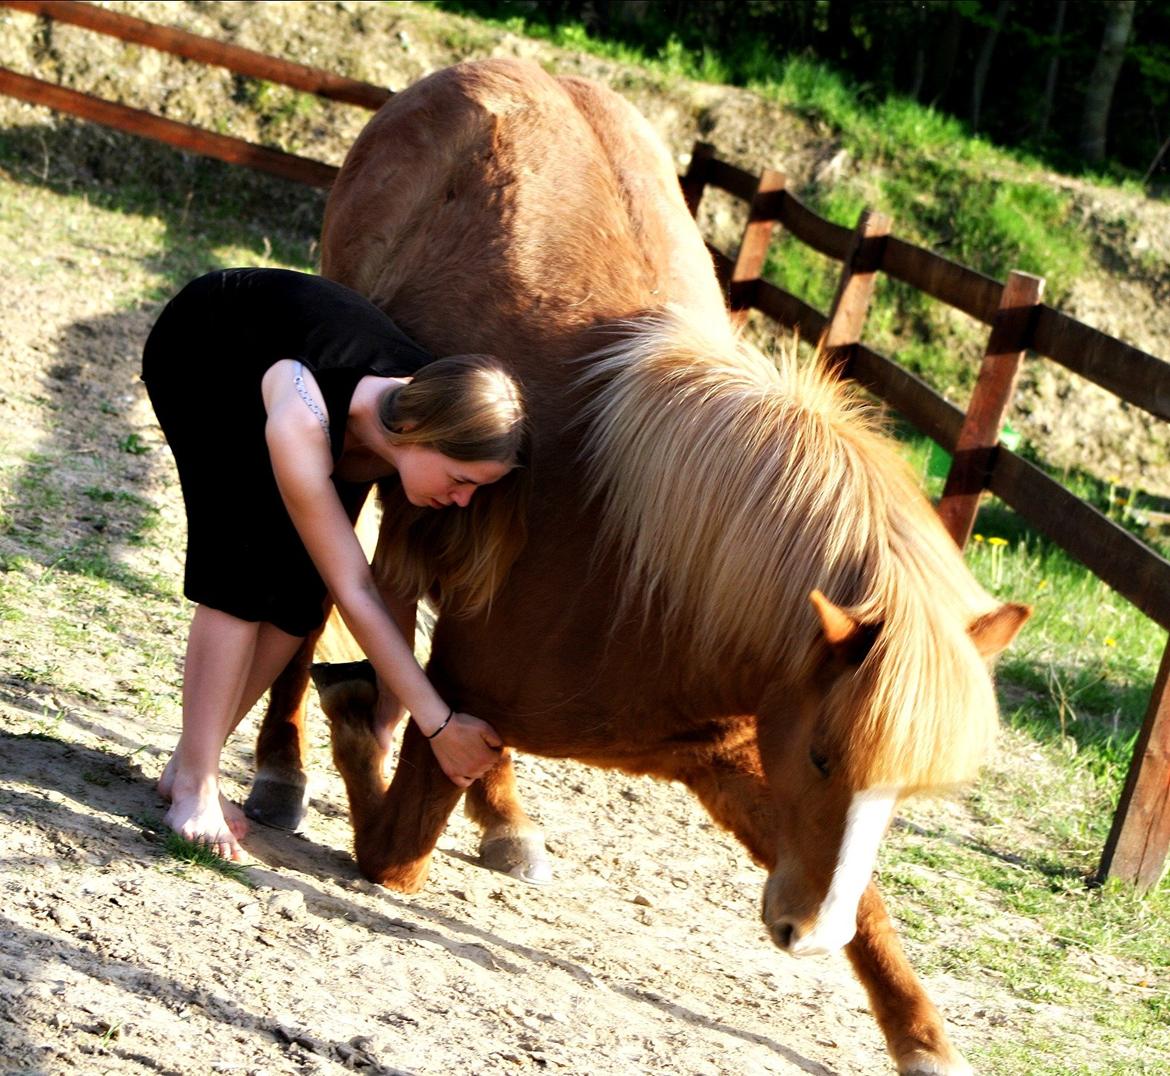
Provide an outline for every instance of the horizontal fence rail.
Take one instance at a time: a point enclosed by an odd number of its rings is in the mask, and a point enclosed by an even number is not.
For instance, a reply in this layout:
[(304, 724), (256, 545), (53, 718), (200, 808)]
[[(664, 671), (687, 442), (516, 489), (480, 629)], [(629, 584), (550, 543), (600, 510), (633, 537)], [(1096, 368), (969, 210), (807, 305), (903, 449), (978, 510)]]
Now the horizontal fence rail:
[(376, 110), (393, 94), (389, 89), (349, 78), (173, 28), (163, 26), (75, 0), (2, 0), (1, 6), (49, 18), (203, 63), (227, 68), (238, 74), (281, 84), (328, 99)]
[(1170, 421), (1170, 364), (1075, 320), (1052, 308), (1041, 306), (1037, 313), (1032, 345), (1037, 352), (1051, 358), (1122, 399), (1144, 409), (1162, 419)]
[[(1041, 304), (1026, 346), (1161, 419), (1170, 420), (1170, 364)], [(888, 237), (878, 269), (989, 326), (995, 319), (1003, 283), (895, 236)], [(772, 215), (793, 237), (822, 254), (840, 262), (846, 258), (852, 229), (823, 220), (785, 189), (774, 193)], [(750, 201), (757, 180), (752, 174), (716, 158), (701, 155), (692, 179)]]
[(296, 182), (327, 189), (332, 185), (338, 171), (337, 167), (175, 121), (14, 72), (0, 66), (0, 93), (60, 111), (116, 129), (230, 163), (243, 165)]
[[(840, 368), (954, 456), (939, 511), (960, 546), (968, 535), (981, 491), (991, 491), (1162, 627), (1170, 628), (1170, 563), (1033, 465), (997, 442), (1023, 351), (1031, 349), (1163, 420), (1170, 418), (1170, 364), (1085, 325), (1041, 303), (1042, 280), (1013, 272), (1007, 285), (892, 235), (888, 219), (866, 211), (853, 229), (822, 219), (790, 194), (780, 173), (752, 174), (718, 158), (712, 145), (696, 143), (688, 172), (679, 179), (690, 210), (697, 215), (705, 187), (716, 187), (750, 204), (744, 239), (734, 260), (708, 244), (718, 277), (729, 293), (732, 315), (738, 319), (754, 309), (811, 341), (830, 341)], [(861, 332), (878, 271), (907, 284), (991, 328), (978, 382), (966, 413), (914, 375), (861, 343)], [(1146, 890), (1161, 877), (1170, 841), (1170, 651), (1167, 647), (1097, 877), (1119, 876)], [(389, 90), (80, 3), (0, 0), (4, 6), (47, 17), (346, 103), (376, 109), (391, 95)], [(185, 149), (326, 188), (338, 171), (333, 166), (209, 132), (0, 68), (0, 92)], [(822, 254), (843, 264), (833, 308), (826, 315), (762, 278), (768, 244), (777, 225)]]
[[(226, 68), (234, 73), (279, 84), (339, 102), (375, 110), (393, 95), (390, 89), (161, 25), (72, 0), (0, 0), (0, 6), (70, 24), (198, 62)], [(289, 180), (324, 189), (330, 188), (339, 170), (336, 166), (160, 117), (149, 112), (33, 78), (0, 66), (0, 93), (46, 107), (228, 163), (244, 165)]]

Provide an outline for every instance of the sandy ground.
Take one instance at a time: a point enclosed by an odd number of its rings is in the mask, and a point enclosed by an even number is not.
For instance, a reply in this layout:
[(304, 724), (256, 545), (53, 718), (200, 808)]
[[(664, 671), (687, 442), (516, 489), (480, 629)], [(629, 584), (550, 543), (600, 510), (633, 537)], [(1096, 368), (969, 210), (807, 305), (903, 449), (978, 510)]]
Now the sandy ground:
[[(441, 841), (430, 883), (418, 896), (402, 897), (360, 880), (351, 859), (343, 793), (333, 773), (321, 773), (310, 826), (303, 837), (258, 829), (246, 843), (255, 861), (244, 873), (248, 885), (176, 861), (162, 850), (153, 780), (162, 764), (157, 732), (133, 716), (8, 685), (0, 686), (0, 746), (7, 763), (0, 803), (0, 850), (6, 864), (0, 946), (0, 1067), (6, 1071), (329, 1072), (342, 1068), (419, 1073), (527, 1071), (717, 1073), (871, 1073), (885, 1070), (884, 1051), (859, 989), (841, 957), (797, 964), (768, 946), (755, 913), (762, 878), (734, 843), (715, 830), (681, 789), (526, 758), (519, 763), (523, 788), (549, 832), (558, 877), (541, 889), (486, 871), (474, 862), (475, 831), (458, 815)], [(951, 1008), (960, 1039), (986, 1020), (966, 998)], [(238, 748), (227, 762), (232, 778), (247, 776), (247, 748)], [(51, 718), (52, 737), (34, 731)]]

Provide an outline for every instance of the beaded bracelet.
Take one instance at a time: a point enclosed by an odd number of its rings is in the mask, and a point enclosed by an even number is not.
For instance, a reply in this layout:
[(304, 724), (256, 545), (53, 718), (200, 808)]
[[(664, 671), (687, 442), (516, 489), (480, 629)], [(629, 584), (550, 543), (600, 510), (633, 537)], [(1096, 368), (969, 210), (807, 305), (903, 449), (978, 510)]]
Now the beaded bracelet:
[(449, 713), (437, 729), (436, 729), (430, 734), (424, 734), (425, 738), (429, 740), (432, 740), (440, 734), (447, 726), (454, 715), (454, 710), (449, 708)]

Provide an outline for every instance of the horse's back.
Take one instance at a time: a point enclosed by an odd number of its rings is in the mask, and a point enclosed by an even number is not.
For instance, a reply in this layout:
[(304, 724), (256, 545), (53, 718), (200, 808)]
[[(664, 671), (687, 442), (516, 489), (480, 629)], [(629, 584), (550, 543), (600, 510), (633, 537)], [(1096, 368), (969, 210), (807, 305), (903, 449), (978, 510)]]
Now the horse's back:
[[(686, 208), (668, 155), (644, 118), (604, 87), (578, 79), (554, 79), (534, 64), (494, 59), (440, 71), (392, 98), (369, 123), (351, 150), (330, 197), (323, 237), (323, 272), (367, 295), (433, 353), (483, 351), (497, 353), (524, 381), (534, 438), (528, 544), (493, 601), (490, 618), (441, 618), (429, 671), (438, 686), (523, 743), (541, 733), (551, 708), (592, 706), (577, 685), (621, 678), (622, 662), (603, 660), (614, 611), (607, 580), (613, 567), (593, 557), (597, 509), (588, 503), (579, 453), (581, 392), (571, 385), (582, 367), (571, 361), (613, 340), (587, 329), (675, 301), (728, 324), (710, 257)], [(599, 722), (594, 736), (601, 745), (607, 735)]]
[(710, 260), (682, 199), (669, 157), (644, 119), (618, 95), (582, 79), (554, 79), (532, 63), (502, 59), (460, 65), (432, 75), (392, 98), (374, 117), (352, 147), (330, 197), (323, 234), (322, 272), (368, 295), (433, 351), (546, 351), (598, 321), (674, 301), (724, 315)]
[[(726, 318), (725, 304), (711, 269), (711, 258), (685, 203), (670, 154), (645, 117), (624, 98), (592, 80), (567, 75), (557, 79), (594, 132), (618, 185), (635, 233), (652, 252), (658, 275), (653, 305), (677, 303), (698, 314), (719, 319)], [(695, 271), (701, 265), (707, 272)]]

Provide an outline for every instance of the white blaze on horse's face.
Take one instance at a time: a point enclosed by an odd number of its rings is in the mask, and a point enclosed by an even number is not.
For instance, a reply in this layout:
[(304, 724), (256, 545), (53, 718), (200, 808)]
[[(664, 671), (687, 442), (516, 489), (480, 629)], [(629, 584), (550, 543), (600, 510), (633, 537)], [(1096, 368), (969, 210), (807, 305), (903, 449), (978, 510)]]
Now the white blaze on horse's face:
[(797, 922), (790, 916), (770, 914), (770, 886), (765, 893), (764, 919), (776, 944), (791, 955), (799, 957), (823, 954), (840, 949), (852, 939), (856, 931), (857, 911), (862, 894), (872, 875), (879, 846), (890, 820), (897, 798), (897, 789), (871, 789), (855, 793), (848, 809), (843, 836), (829, 890), (815, 914)]

